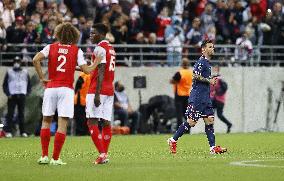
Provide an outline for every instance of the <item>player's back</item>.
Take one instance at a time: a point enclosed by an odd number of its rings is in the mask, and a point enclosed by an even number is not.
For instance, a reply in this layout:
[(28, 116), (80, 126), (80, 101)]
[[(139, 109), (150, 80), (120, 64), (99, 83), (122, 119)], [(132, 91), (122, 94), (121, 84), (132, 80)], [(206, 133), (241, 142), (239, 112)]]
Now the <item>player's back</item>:
[[(108, 41), (104, 40), (99, 43), (98, 44), (93, 53), (93, 60), (94, 60), (96, 55), (99, 55), (103, 52), (105, 52), (105, 59), (101, 61), (101, 63), (105, 63), (105, 69), (104, 78), (102, 84), (102, 88), (100, 94), (112, 96), (114, 94), (114, 90), (113, 83), (114, 78), (115, 64), (116, 54), (114, 49), (110, 43)], [(91, 76), (92, 81), (90, 86), (89, 93), (95, 93), (97, 81), (98, 73), (98, 68), (94, 71), (92, 72)]]
[(66, 87), (73, 88), (74, 74), (77, 63), (78, 52), (79, 48), (75, 45), (64, 45), (59, 43), (55, 43), (50, 45), (50, 49), (48, 57), (48, 66), (49, 80), (52, 80), (47, 84), (47, 88), (58, 87)]

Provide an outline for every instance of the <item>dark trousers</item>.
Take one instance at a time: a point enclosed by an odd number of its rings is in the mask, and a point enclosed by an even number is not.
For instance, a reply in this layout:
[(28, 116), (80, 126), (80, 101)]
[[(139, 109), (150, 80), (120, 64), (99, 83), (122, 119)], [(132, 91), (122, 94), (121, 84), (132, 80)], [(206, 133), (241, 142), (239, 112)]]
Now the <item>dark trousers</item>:
[(24, 120), (25, 120), (24, 116), (25, 108), (25, 97), (27, 97), (23, 94), (16, 94), (18, 95), (13, 95), (9, 98), (8, 99), (8, 111), (6, 119), (6, 124), (4, 127), (4, 131), (7, 132), (12, 132), (13, 124), (13, 118), (15, 111), (16, 106), (17, 106), (18, 112), (18, 122), (19, 126), (20, 134), (25, 133), (24, 124)]
[[(132, 112), (134, 113), (128, 114), (127, 110), (123, 109), (115, 109), (114, 112), (115, 117), (121, 121), (121, 126), (129, 126), (130, 128), (130, 133), (132, 134), (136, 134), (138, 129), (140, 118), (140, 113), (137, 111)], [(129, 123), (129, 119), (131, 119), (131, 124)]]
[(188, 96), (177, 96), (176, 94), (175, 99), (176, 112), (177, 118), (177, 129), (183, 121), (183, 117), (184, 118), (186, 119), (185, 114), (188, 104)]
[(223, 122), (229, 127), (232, 126), (232, 123), (228, 121), (223, 114), (224, 103), (221, 102), (214, 99), (213, 101), (212, 99), (212, 104), (214, 109), (216, 109), (218, 118)]
[(75, 134), (78, 135), (82, 136), (83, 135), (88, 135), (88, 129), (86, 115), (85, 108), (87, 107), (80, 105), (75, 105), (74, 110), (74, 117), (76, 125)]

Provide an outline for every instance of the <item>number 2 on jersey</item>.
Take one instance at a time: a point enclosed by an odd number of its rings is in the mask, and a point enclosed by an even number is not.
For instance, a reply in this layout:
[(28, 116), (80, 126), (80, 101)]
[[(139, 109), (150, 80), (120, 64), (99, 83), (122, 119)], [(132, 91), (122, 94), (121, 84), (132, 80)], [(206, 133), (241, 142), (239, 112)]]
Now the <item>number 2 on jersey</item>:
[(58, 65), (56, 70), (60, 72), (65, 72), (65, 70), (66, 69), (62, 68), (66, 63), (66, 57), (64, 55), (60, 55), (58, 58), (59, 63), (62, 59), (62, 62)]
[(115, 71), (115, 63), (114, 59), (115, 61), (115, 56), (111, 55), (110, 63), (109, 67), (109, 71)]

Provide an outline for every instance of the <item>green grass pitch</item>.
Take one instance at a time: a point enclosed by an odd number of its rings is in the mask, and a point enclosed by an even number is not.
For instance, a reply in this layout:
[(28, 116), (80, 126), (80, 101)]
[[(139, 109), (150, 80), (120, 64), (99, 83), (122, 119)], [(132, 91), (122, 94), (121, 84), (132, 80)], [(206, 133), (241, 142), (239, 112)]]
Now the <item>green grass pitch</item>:
[[(90, 137), (67, 137), (61, 156), (62, 159), (69, 164), (63, 166), (38, 165), (36, 162), (40, 155), (40, 141), (38, 137), (4, 139), (0, 139), (0, 181), (30, 181), (28, 180), (42, 181), (46, 180), (51, 181), (55, 180), (62, 181), (88, 181), (102, 181), (106, 180), (115, 181), (155, 181), (159, 180), (168, 181), (183, 181), (188, 180), (197, 181), (201, 180), (208, 181), (255, 181), (284, 181), (284, 133), (250, 133), (248, 134), (216, 134), (216, 140), (218, 144), (228, 148), (228, 153), (220, 155), (209, 155), (207, 140), (205, 134), (189, 135), (185, 135), (178, 141), (178, 153), (174, 156), (170, 154), (166, 140), (170, 135), (161, 135), (113, 136), (110, 151), (110, 163), (103, 165), (93, 165), (92, 161), (96, 158), (97, 154), (95, 148), (92, 143)], [(50, 156), (53, 148), (53, 138), (50, 145)], [(231, 165), (232, 161), (240, 165)]]

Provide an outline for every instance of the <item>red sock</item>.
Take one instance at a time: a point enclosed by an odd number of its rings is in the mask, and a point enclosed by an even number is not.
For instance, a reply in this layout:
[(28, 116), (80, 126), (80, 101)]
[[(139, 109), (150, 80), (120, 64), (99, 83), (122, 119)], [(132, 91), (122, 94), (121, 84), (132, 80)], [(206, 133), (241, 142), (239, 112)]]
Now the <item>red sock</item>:
[(111, 140), (112, 134), (111, 130), (111, 126), (105, 126), (104, 128), (103, 126), (102, 133), (102, 137), (104, 144), (104, 148), (107, 154), (109, 146)]
[(92, 139), (92, 140), (96, 147), (99, 153), (105, 153), (103, 144), (102, 139), (102, 137), (99, 130), (98, 125), (90, 125), (89, 127), (90, 135)]
[(60, 153), (62, 148), (65, 141), (66, 135), (62, 133), (56, 132), (54, 142), (53, 157), (51, 157), (55, 160), (58, 160), (59, 158)]
[(47, 156), (48, 156), (48, 151), (50, 139), (50, 129), (48, 128), (44, 129), (41, 129), (40, 134), (41, 141), (42, 151), (42, 157)]

